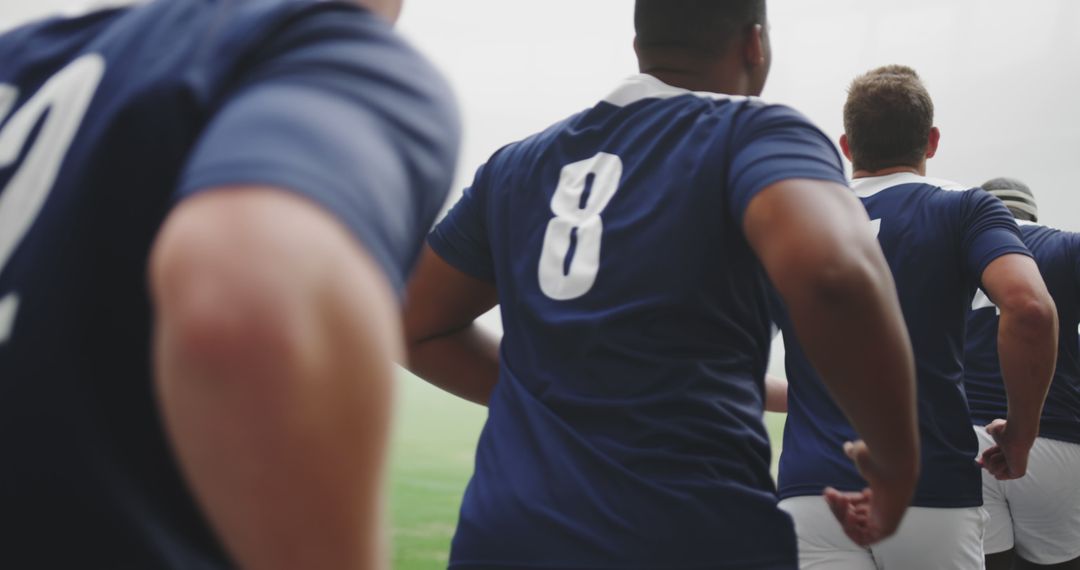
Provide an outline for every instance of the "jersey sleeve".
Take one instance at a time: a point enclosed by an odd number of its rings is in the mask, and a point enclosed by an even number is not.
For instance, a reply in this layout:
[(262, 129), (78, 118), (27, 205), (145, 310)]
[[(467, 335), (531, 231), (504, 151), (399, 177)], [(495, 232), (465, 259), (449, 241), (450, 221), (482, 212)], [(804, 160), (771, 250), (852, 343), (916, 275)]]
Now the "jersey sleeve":
[(392, 285), (400, 294), (424, 238), (449, 191), (456, 160), (460, 128), (454, 103), (447, 100), (448, 87), (430, 66), (380, 21), (362, 10), (324, 10), (305, 18), (295, 18), (260, 51), (259, 59), (224, 96), (187, 160), (175, 198), (179, 200), (210, 189), (240, 185), (270, 186), (306, 197), (336, 217), (378, 262)]
[(982, 189), (973, 189), (963, 193), (962, 200), (963, 205), (961, 247), (968, 273), (976, 284), (981, 283), (981, 276), (986, 267), (997, 258), (1009, 254), (1032, 255), (1023, 242), (1019, 227), (1014, 217), (1002, 202)]
[(729, 205), (736, 221), (740, 223), (750, 202), (759, 192), (775, 183), (791, 179), (809, 179), (835, 182), (847, 186), (847, 179), (838, 152), (826, 135), (799, 112), (782, 105), (753, 106), (739, 114), (729, 149), (731, 158), (727, 178)]
[(457, 269), (475, 278), (494, 283), (494, 267), (488, 235), (486, 216), (488, 188), (488, 173), (489, 165), (485, 165), (479, 169), (471, 186), (465, 190), (462, 196), (446, 216), (435, 228), (428, 237), (428, 242), (432, 249), (445, 261)]

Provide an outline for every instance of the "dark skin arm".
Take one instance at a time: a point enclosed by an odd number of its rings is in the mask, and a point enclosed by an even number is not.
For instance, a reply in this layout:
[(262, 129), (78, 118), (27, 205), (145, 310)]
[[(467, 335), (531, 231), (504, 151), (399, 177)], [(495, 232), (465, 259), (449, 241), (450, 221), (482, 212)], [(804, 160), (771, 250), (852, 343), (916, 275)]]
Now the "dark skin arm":
[(825, 495), (849, 537), (863, 546), (879, 541), (894, 533), (910, 501), (918, 473), (919, 453), (913, 355), (891, 274), (871, 229), (864, 209), (846, 187), (826, 181), (788, 180), (773, 185), (759, 193), (748, 207), (744, 220), (745, 233), (786, 305), (802, 346), (832, 395), (862, 439), (844, 447), (870, 486), (866, 491), (842, 494), (829, 489)]
[(499, 339), (477, 327), (474, 320), (498, 304), (497, 291), (493, 284), (473, 278), (451, 266), (425, 244), (420, 260), (408, 286), (408, 300), (405, 310), (404, 323), (408, 355), (408, 368), (423, 379), (452, 394), (481, 405), (486, 405), (498, 378), (499, 362)]

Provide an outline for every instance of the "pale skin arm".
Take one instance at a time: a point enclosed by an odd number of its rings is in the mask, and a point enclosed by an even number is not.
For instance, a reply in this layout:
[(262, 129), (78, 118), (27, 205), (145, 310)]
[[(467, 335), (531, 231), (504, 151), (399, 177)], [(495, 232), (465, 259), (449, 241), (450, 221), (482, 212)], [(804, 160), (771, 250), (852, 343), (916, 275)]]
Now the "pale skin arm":
[(474, 320), (495, 306), (498, 302), (496, 288), (490, 283), (473, 278), (451, 266), (426, 245), (408, 286), (408, 298), (404, 318), (408, 355), (408, 368), (418, 376), (452, 394), (481, 405), (487, 404), (498, 378), (499, 362), (499, 340), (476, 325)]
[(242, 187), (212, 190), (186, 200), (170, 214), (152, 249), (150, 279), (155, 311), (155, 361), (157, 390), (167, 430), (183, 471), (204, 512), (238, 566), (251, 570), (313, 568), (374, 569), (387, 567), (382, 526), (382, 483), (392, 404), (393, 360), (402, 354), (398, 304), (380, 269), (349, 233), (325, 212), (298, 196), (270, 188)]
[(980, 463), (996, 478), (1002, 480), (1020, 478), (1026, 473), (1028, 453), (1038, 434), (1042, 408), (1056, 367), (1058, 336), (1058, 324), (1056, 307), (1047, 290), (1036, 263), (1030, 257), (1012, 253), (994, 260), (982, 273), (983, 288), (999, 308), (998, 347), (1001, 373), (1007, 394), (1007, 419), (993, 421), (986, 429), (997, 444), (986, 450), (980, 458)]
[(746, 235), (786, 305), (802, 346), (838, 405), (844, 411), (862, 440), (844, 447), (871, 487), (862, 493), (841, 494), (828, 489), (826, 496), (848, 535), (859, 544), (872, 544), (894, 533), (911, 498), (918, 474), (919, 450), (915, 402), (914, 359), (891, 273), (870, 228), (866, 212), (846, 187), (834, 183), (806, 180), (789, 180), (767, 187), (752, 200), (743, 219)]
[(786, 378), (771, 375), (767, 375), (765, 381), (765, 389), (766, 395), (765, 410), (769, 412), (780, 413), (788, 413), (787, 398), (788, 382)]
[(402, 0), (353, 0), (359, 5), (385, 18), (392, 23), (396, 22), (400, 15), (403, 2)]

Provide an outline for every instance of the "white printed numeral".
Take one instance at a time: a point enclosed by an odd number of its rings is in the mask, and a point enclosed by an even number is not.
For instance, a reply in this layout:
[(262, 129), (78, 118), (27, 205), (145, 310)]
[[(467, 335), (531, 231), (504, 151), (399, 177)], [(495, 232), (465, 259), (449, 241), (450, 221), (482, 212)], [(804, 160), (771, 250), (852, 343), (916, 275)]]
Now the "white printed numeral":
[(875, 237), (879, 237), (881, 229), (882, 219), (874, 219), (876, 220), (871, 220), (870, 225)]
[(544, 294), (553, 300), (571, 300), (585, 295), (594, 285), (600, 265), (600, 255), (603, 225), (600, 215), (618, 190), (622, 174), (622, 161), (617, 155), (600, 153), (592, 158), (567, 165), (562, 169), (558, 186), (552, 198), (551, 209), (555, 216), (547, 226), (538, 268), (539, 285)]
[[(21, 155), (29, 137), (44, 116), (45, 120), (35, 141), (22, 163), (0, 194), (0, 274), (21, 241), (36, 220), (56, 179), (64, 157), (75, 136), (104, 73), (105, 63), (100, 55), (90, 54), (77, 59), (48, 80), (10, 119), (0, 132), (0, 168), (10, 167)], [(13, 331), (19, 300), (14, 292), (0, 298), (0, 345), (6, 343)], [(0, 120), (7, 116), (18, 97), (18, 89), (9, 85), (0, 85)]]
[(991, 308), (995, 309), (996, 314), (1000, 315), (1000, 309), (993, 303), (982, 289), (978, 289), (974, 295), (971, 307), (972, 311)]

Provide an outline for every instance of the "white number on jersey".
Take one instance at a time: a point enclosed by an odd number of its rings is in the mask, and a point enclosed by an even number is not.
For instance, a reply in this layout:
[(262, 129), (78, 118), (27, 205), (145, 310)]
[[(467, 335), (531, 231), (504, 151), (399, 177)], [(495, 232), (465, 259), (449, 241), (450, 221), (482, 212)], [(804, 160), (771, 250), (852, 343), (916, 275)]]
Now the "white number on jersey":
[(876, 219), (870, 221), (871, 228), (876, 238), (880, 235), (882, 219)]
[(571, 300), (585, 295), (594, 285), (600, 265), (600, 255), (603, 226), (600, 215), (618, 190), (622, 172), (622, 161), (617, 155), (600, 153), (592, 158), (567, 165), (562, 169), (558, 186), (552, 198), (551, 209), (555, 216), (547, 226), (538, 268), (539, 285), (544, 294), (553, 300)]
[(995, 308), (996, 314), (1000, 315), (1000, 309), (993, 303), (982, 289), (978, 289), (975, 294), (972, 301), (971, 310), (974, 311), (982, 309)]
[[(45, 120), (34, 143), (20, 166), (0, 193), (0, 274), (38, 216), (54, 184), (62, 162), (80, 126), (105, 70), (105, 62), (99, 55), (91, 54), (75, 60), (47, 81), (7, 122), (0, 131), (0, 168), (10, 167), (21, 155), (29, 137), (44, 115)], [(13, 292), (0, 296), (0, 346), (11, 337), (18, 308), (18, 295)], [(12, 86), (0, 84), (0, 121), (7, 117), (18, 97), (18, 89)]]

